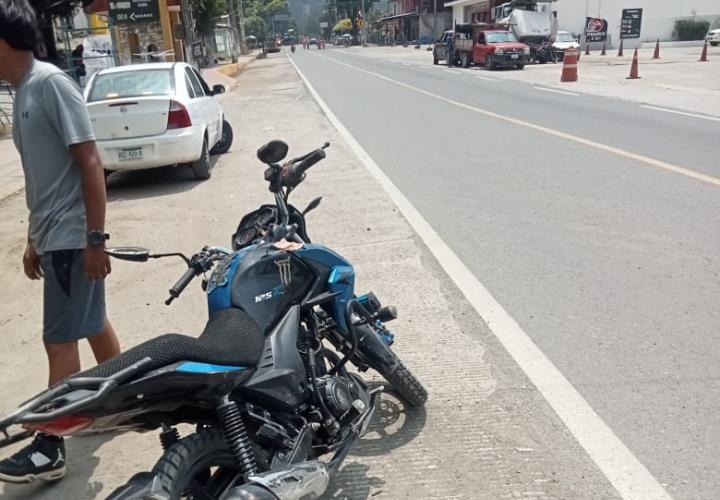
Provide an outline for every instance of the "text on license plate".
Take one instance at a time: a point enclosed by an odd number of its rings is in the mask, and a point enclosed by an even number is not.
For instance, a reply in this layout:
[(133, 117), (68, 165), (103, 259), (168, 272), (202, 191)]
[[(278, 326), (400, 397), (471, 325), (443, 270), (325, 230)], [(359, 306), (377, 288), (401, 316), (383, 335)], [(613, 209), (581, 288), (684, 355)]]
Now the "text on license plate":
[(119, 161), (126, 161), (141, 160), (143, 157), (143, 147), (138, 147), (139, 148), (120, 149), (118, 153), (118, 157)]
[(519, 55), (517, 54), (512, 54), (511, 57), (511, 59), (518, 59), (519, 57)]

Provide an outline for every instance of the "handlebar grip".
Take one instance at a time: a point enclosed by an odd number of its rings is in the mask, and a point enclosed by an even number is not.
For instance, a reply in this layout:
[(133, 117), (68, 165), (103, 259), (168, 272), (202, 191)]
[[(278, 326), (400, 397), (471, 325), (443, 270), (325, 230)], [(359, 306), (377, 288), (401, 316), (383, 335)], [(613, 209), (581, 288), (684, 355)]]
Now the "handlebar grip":
[(301, 175), (310, 168), (317, 163), (322, 160), (326, 158), (326, 154), (323, 149), (319, 149), (309, 154), (304, 160), (293, 166), (294, 171), (297, 175)]
[(188, 286), (198, 273), (193, 267), (189, 267), (181, 277), (169, 291), (170, 297), (166, 302), (167, 306), (184, 291), (184, 289)]

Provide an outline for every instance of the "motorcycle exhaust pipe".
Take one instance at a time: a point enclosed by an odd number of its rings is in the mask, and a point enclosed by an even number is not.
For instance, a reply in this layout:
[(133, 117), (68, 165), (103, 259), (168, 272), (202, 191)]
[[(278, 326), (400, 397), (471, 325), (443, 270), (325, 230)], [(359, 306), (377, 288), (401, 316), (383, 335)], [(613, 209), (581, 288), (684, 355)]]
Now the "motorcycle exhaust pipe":
[(232, 489), (222, 496), (222, 500), (314, 500), (323, 495), (329, 486), (330, 478), (328, 470), (325, 464), (319, 461), (308, 461), (291, 465), (283, 469), (250, 476), (247, 484)]

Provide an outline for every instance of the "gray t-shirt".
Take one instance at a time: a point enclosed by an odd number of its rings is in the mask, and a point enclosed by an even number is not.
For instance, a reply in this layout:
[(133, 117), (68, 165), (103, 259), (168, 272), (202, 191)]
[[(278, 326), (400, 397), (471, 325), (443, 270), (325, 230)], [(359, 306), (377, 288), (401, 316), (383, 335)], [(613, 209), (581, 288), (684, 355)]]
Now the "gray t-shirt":
[(71, 145), (94, 140), (93, 130), (80, 89), (72, 79), (55, 66), (39, 61), (35, 61), (18, 86), (13, 108), (14, 114), (13, 138), (21, 157), (26, 183), (26, 199), (29, 210), (29, 236), (36, 251), (40, 254), (49, 251), (84, 248), (86, 244), (86, 217), (82, 189), (80, 168), (76, 165), (69, 151)]

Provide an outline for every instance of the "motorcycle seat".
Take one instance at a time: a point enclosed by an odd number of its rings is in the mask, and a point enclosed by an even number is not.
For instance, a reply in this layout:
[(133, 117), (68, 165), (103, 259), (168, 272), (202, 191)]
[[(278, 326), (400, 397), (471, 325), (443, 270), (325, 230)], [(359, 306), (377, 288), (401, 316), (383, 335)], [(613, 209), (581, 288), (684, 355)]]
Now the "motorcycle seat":
[(230, 308), (215, 312), (209, 320), (203, 332), (198, 338), (177, 334), (165, 334), (142, 343), (109, 360), (91, 369), (78, 373), (73, 377), (107, 377), (147, 357), (153, 361), (146, 367), (145, 372), (183, 361), (189, 361), (220, 365), (242, 367), (255, 367), (261, 357), (265, 342), (265, 337), (261, 329), (246, 312), (238, 308)]

